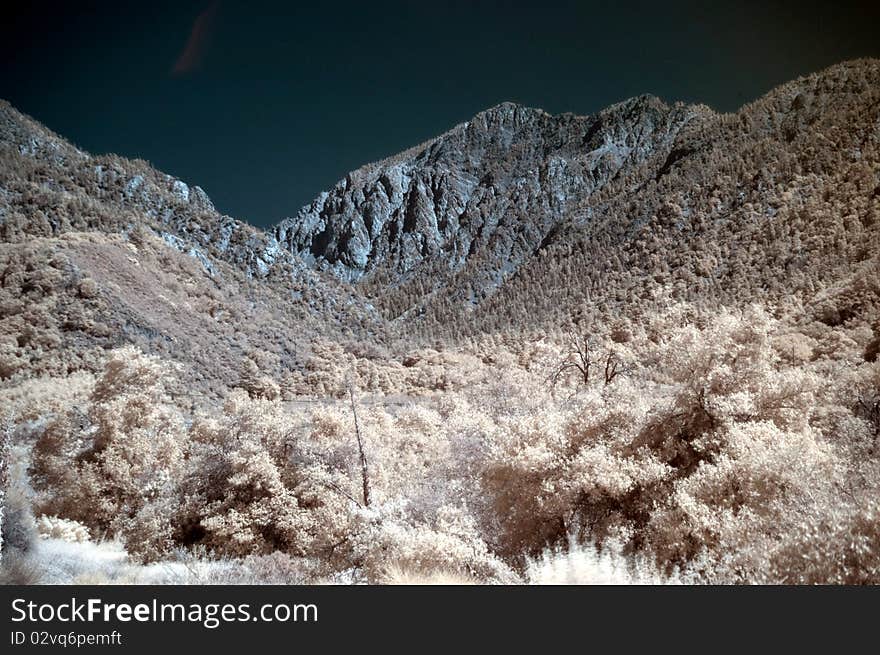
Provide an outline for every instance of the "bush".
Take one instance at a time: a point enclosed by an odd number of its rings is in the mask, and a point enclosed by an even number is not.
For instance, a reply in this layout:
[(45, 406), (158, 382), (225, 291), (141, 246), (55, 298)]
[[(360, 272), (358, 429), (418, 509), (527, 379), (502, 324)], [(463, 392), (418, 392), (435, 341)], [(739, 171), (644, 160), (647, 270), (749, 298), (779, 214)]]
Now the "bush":
[(132, 552), (149, 558), (157, 556), (170, 545), (170, 525), (167, 519), (144, 519), (174, 514), (176, 502), (176, 484), (182, 471), (185, 434), (182, 416), (171, 403), (163, 384), (169, 371), (157, 358), (144, 355), (129, 346), (112, 353), (93, 390), (87, 415), (89, 426), (87, 431), (71, 412), (57, 418), (50, 423), (35, 445), (33, 469), (35, 486), (45, 494), (39, 508), (42, 513), (77, 520), (99, 534), (124, 534)]
[(8, 445), (3, 454), (4, 464), (7, 468), (2, 489), (2, 502), (0, 502), (2, 537), (0, 544), (3, 560), (11, 553), (27, 555), (32, 549), (37, 537), (36, 527), (32, 510), (32, 501), (27, 483), (25, 454), (23, 447)]
[[(835, 518), (840, 540), (830, 552), (851, 552), (846, 571), (867, 571), (855, 579), (868, 579), (874, 570), (870, 510), (854, 511), (842, 526), (834, 511), (843, 507), (834, 490), (844, 483), (842, 455), (812, 424), (827, 412), (817, 410), (818, 377), (806, 367), (784, 364), (772, 345), (777, 323), (758, 310), (739, 316), (723, 313), (699, 329), (692, 324), (672, 330), (661, 348), (645, 351), (640, 360), (652, 366), (650, 377), (642, 372), (640, 386), (621, 382), (600, 392), (593, 390), (577, 398), (578, 408), (566, 417), (553, 412), (499, 423), (481, 479), (501, 528), (497, 548), (508, 557), (540, 552), (547, 544), (561, 543), (572, 526), (596, 541), (621, 540), (626, 550), (647, 552), (667, 569), (694, 565), (713, 580), (736, 581), (767, 579), (771, 581), (841, 579), (832, 565), (824, 571), (817, 565), (810, 574), (794, 575), (798, 567), (788, 564), (788, 575), (779, 564), (812, 538), (799, 537), (817, 517)], [(721, 564), (735, 559), (735, 571)], [(854, 550), (847, 543), (863, 544)]]
[(250, 400), (240, 395), (233, 395), (227, 402), (221, 420), (196, 421), (189, 433), (193, 449), (182, 492), (187, 499), (184, 518), (180, 523), (191, 527), (183, 539), (198, 542), (219, 553), (230, 555), (267, 554), (277, 550), (299, 555), (307, 555), (323, 549), (342, 538), (346, 530), (346, 501), (325, 484), (328, 475), (319, 466), (297, 465), (295, 445), (290, 438), (289, 419), (277, 403), (264, 400)]
[(48, 516), (44, 515), (39, 517), (36, 524), (37, 531), (41, 539), (59, 539), (71, 543), (81, 543), (89, 541), (90, 536), (88, 528), (79, 522), (54, 516)]
[(879, 479), (872, 400), (880, 391), (880, 365), (860, 358), (812, 356), (790, 345), (812, 343), (760, 310), (689, 316), (676, 309), (626, 333), (626, 357), (639, 364), (609, 385), (569, 386), (567, 396), (551, 389), (545, 380), (566, 346), (551, 337), (543, 345), (484, 342), (484, 359), (425, 350), (398, 371), (471, 362), (470, 382), (435, 395), (360, 399), (358, 416), (372, 488), (372, 503), (364, 507), (358, 446), (350, 403), (329, 399), (300, 408), (242, 390), (230, 392), (221, 408), (210, 413), (178, 407), (168, 391), (174, 372), (158, 360), (128, 348), (111, 352), (100, 375), (55, 398), (51, 413), (38, 417), (35, 405), (50, 403), (32, 390), (7, 395), (25, 408), (36, 434), (31, 470), (41, 531), (56, 538), (120, 537), (129, 554), (145, 561), (165, 561), (186, 549), (202, 579), (279, 579), (376, 582), (446, 579), (465, 581), (667, 581), (667, 575), (698, 582), (868, 583), (880, 581)]

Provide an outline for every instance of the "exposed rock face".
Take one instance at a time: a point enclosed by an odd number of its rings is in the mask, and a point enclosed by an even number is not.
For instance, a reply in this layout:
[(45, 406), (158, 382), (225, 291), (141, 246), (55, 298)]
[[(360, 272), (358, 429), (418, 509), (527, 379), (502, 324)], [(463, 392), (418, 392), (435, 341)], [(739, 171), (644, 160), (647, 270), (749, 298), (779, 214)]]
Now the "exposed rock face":
[[(275, 229), (276, 241), (311, 265), (357, 285), (385, 315), (410, 332), (424, 328), (424, 334), (464, 334), (471, 330), (493, 331), (517, 323), (559, 323), (599, 307), (646, 302), (655, 296), (647, 287), (656, 284), (677, 299), (712, 296), (712, 302), (738, 303), (749, 297), (779, 303), (795, 296), (792, 288), (770, 282), (754, 285), (768, 276), (765, 259), (746, 256), (759, 245), (781, 255), (775, 266), (791, 266), (788, 252), (798, 256), (803, 298), (868, 255), (843, 237), (831, 247), (823, 234), (835, 233), (846, 210), (831, 204), (836, 195), (864, 193), (850, 187), (876, 166), (878, 74), (878, 60), (856, 60), (784, 84), (732, 114), (719, 114), (702, 105), (668, 105), (652, 96), (640, 96), (612, 106), (592, 116), (557, 115), (506, 103), (492, 108), (430, 141), (393, 157), (358, 169)], [(804, 215), (826, 251), (807, 255), (803, 244), (793, 237)], [(865, 182), (874, 194), (859, 201), (859, 225), (872, 226), (876, 182)]]
[(493, 263), (494, 277), (515, 269), (523, 258), (531, 254), (561, 217), (626, 168), (638, 166), (649, 157), (668, 150), (678, 131), (698, 110), (681, 105), (669, 106), (653, 96), (641, 96), (611, 107), (593, 116), (553, 115), (507, 102), (492, 108), (430, 142), (391, 159), (356, 170), (276, 229), (277, 240), (301, 257), (352, 282), (371, 273), (381, 271), (396, 281), (421, 266), (443, 261), (441, 268), (451, 273), (459, 270), (475, 254)]

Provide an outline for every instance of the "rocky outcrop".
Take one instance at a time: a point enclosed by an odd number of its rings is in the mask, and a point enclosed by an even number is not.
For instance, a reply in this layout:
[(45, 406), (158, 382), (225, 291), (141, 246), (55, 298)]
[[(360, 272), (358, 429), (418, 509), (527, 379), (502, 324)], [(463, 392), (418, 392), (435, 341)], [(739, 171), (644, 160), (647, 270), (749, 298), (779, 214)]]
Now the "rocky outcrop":
[(539, 247), (546, 235), (565, 215), (626, 168), (637, 167), (650, 157), (668, 150), (679, 129), (694, 115), (694, 109), (683, 105), (670, 106), (649, 95), (628, 100), (592, 116), (553, 115), (507, 102), (488, 110), (434, 140), (391, 159), (354, 171), (294, 216), (281, 222), (275, 232), (278, 241), (304, 260), (353, 282), (380, 271), (390, 280), (402, 280), (424, 266), (454, 274), (476, 255), (492, 264), (487, 279), (505, 275)]

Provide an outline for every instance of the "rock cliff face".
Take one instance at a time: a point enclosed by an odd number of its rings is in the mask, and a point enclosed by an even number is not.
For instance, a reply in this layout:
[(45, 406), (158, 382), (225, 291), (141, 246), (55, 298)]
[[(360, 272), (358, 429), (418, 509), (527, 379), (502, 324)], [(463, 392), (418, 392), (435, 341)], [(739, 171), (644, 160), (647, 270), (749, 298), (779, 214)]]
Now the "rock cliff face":
[[(351, 282), (376, 273), (393, 282), (406, 279), (420, 268), (429, 267), (438, 272), (456, 273), (475, 255), (491, 263), (487, 278), (504, 276), (535, 250), (561, 218), (625, 169), (635, 168), (652, 158), (665, 159), (678, 130), (703, 109), (680, 105), (669, 106), (653, 96), (641, 96), (611, 107), (593, 116), (551, 115), (543, 111), (506, 103), (493, 107), (435, 139), (396, 157), (355, 170), (293, 217), (280, 222), (275, 232), (279, 242), (306, 260)], [(501, 280), (486, 279), (487, 287)]]

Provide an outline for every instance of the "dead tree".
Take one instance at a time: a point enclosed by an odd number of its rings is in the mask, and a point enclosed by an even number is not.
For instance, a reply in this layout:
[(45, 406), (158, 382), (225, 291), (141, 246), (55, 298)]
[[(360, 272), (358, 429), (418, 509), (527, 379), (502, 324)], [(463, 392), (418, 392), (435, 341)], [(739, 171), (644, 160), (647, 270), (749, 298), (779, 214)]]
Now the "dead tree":
[[(610, 348), (603, 353), (597, 348), (594, 337), (587, 332), (581, 333), (571, 330), (569, 334), (569, 346), (565, 357), (553, 372), (549, 381), (553, 387), (570, 371), (576, 371), (580, 383), (588, 387), (595, 376), (600, 374), (605, 386), (609, 385), (619, 376), (625, 374), (628, 370), (618, 353)], [(594, 373), (596, 369), (602, 367), (600, 373)]]
[(613, 350), (609, 350), (605, 359), (604, 374), (604, 382), (605, 386), (609, 385), (616, 377), (624, 373), (625, 370), (621, 360)]
[(592, 336), (588, 334), (579, 334), (572, 329), (569, 333), (569, 349), (565, 358), (556, 369), (551, 377), (551, 382), (554, 387), (568, 371), (576, 370), (580, 379), (584, 385), (589, 385), (591, 372), (593, 364), (593, 354), (594, 342)]
[(331, 480), (324, 481), (324, 484), (327, 488), (339, 494), (349, 500), (355, 505), (363, 507), (369, 507), (371, 503), (371, 483), (368, 462), (359, 423), (353, 385), (348, 385), (348, 391), (354, 423), (356, 442), (358, 447), (362, 486), (362, 500), (359, 500), (353, 495), (335, 483)]
[(362, 483), (363, 505), (368, 508), (371, 503), (371, 484), (369, 474), (368, 464), (360, 429), (355, 399), (353, 386), (349, 386), (349, 395), (354, 421), (355, 433), (358, 447), (361, 470)]

